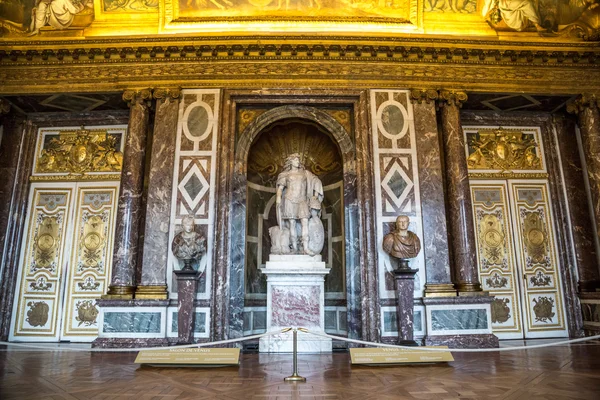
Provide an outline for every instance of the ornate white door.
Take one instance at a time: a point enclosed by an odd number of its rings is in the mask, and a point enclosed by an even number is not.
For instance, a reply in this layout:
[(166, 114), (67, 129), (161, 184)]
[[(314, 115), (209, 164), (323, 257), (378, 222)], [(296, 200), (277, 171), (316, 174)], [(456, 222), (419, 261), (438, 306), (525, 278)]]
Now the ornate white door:
[(83, 342), (93, 340), (98, 334), (97, 318), (98, 312), (95, 300), (105, 293), (110, 278), (116, 205), (119, 182), (105, 182), (73, 183), (33, 183), (30, 194), (26, 236), (22, 246), (21, 260), (10, 335), (10, 341), (51, 341), (66, 340)]
[(481, 181), (471, 181), (480, 280), (484, 289), (495, 296), (492, 306), (492, 326), (495, 334), (501, 339), (522, 338), (559, 337), (568, 335), (564, 315), (561, 281), (557, 259), (547, 182), (526, 180)]

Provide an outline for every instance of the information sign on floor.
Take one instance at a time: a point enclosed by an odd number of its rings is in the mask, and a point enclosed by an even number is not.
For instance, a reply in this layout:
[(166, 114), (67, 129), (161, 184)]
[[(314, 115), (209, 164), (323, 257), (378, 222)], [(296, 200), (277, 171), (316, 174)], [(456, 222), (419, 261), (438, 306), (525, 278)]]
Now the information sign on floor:
[(138, 353), (135, 363), (157, 366), (210, 366), (239, 365), (240, 348), (180, 348), (177, 349), (143, 350)]
[[(415, 349), (379, 348), (351, 348), (350, 351), (352, 364), (393, 364), (416, 363), (449, 362), (454, 360), (450, 351), (432, 351), (422, 350), (423, 347), (415, 347)], [(424, 347), (430, 348), (447, 349), (447, 346), (439, 346), (437, 347)]]

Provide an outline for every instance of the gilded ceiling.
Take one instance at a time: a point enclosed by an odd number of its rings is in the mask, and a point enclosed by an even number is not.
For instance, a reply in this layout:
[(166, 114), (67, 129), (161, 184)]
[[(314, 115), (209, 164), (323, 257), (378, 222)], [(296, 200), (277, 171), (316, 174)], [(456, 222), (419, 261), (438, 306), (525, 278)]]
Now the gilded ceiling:
[(484, 36), (496, 35), (502, 38), (518, 35), (527, 40), (537, 41), (545, 39), (576, 40), (599, 40), (600, 10), (597, 0), (95, 0), (0, 0), (0, 24), (2, 36), (11, 38), (82, 37), (171, 33), (208, 32), (218, 33), (297, 32), (354, 34), (373, 33), (384, 35), (396, 35), (401, 32)]

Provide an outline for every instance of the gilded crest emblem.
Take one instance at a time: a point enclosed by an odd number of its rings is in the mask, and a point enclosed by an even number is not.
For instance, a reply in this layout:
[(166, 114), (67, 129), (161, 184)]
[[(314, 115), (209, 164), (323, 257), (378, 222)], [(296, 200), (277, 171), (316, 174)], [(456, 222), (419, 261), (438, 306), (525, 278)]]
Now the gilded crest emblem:
[(491, 304), (491, 318), (493, 323), (503, 323), (507, 322), (510, 318), (510, 309), (508, 305), (511, 301), (507, 298), (502, 299), (500, 298), (495, 298)]
[(35, 327), (39, 327), (43, 326), (47, 323), (49, 315), (49, 307), (47, 303), (42, 301), (35, 302), (31, 302), (26, 303), (29, 308), (27, 312), (27, 316), (26, 320), (31, 326)]
[(535, 316), (535, 321), (540, 322), (552, 322), (552, 318), (556, 315), (553, 311), (554, 301), (551, 297), (541, 296), (537, 299), (533, 299), (534, 306), (533, 309)]
[(93, 303), (93, 300), (84, 300), (76, 303), (77, 312), (77, 316), (74, 318), (79, 322), (78, 326), (84, 325), (89, 326), (93, 325), (97, 323), (97, 318), (99, 311)]
[(68, 131), (60, 133), (58, 138), (52, 138), (41, 151), (37, 164), (36, 172), (49, 173), (76, 173), (99, 172), (112, 172), (121, 170), (123, 155), (119, 150), (116, 137), (104, 131), (91, 131), (83, 129), (74, 132)]
[(469, 147), (469, 155), (467, 160), (469, 169), (484, 170), (498, 170), (502, 171), (521, 170), (542, 170), (542, 163), (538, 153), (538, 145), (533, 134), (500, 128), (493, 130), (482, 130), (478, 132), (470, 134), (468, 139)]
[(540, 264), (546, 262), (547, 248), (547, 238), (543, 219), (538, 210), (534, 212), (525, 212), (524, 215), (523, 227), (524, 239), (528, 256), (531, 258), (532, 263)]
[(40, 222), (37, 229), (37, 233), (34, 238), (33, 243), (35, 244), (34, 257), (34, 264), (33, 269), (36, 270), (40, 268), (52, 268), (56, 257), (56, 252), (59, 241), (59, 226), (56, 217), (42, 216), (39, 219)]

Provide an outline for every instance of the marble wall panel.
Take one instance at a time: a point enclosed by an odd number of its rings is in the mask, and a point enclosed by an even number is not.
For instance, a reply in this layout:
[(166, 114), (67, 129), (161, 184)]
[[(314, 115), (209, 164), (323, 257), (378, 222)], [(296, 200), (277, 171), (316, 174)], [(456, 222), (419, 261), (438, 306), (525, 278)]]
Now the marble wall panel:
[[(402, 213), (410, 217), (409, 230), (415, 232), (423, 243), (423, 230), (419, 170), (417, 162), (417, 142), (413, 106), (409, 98), (409, 91), (395, 90), (370, 90), (370, 99), (374, 168), (375, 182), (376, 232), (378, 256), (379, 299), (388, 299), (395, 298), (394, 281), (390, 259), (381, 246), (384, 236), (392, 230), (396, 217)], [(410, 262), (410, 267), (419, 271), (415, 277), (415, 297), (422, 296), (425, 282), (425, 263), (423, 251)]]
[[(207, 238), (207, 250), (205, 255), (194, 268), (205, 271), (198, 285), (197, 299), (210, 299), (213, 280), (213, 264), (215, 201), (217, 136), (219, 116), (220, 93), (219, 89), (188, 89), (181, 92), (175, 149), (175, 162), (173, 174), (173, 187), (169, 236), (169, 244), (181, 228), (182, 217), (189, 215), (194, 215), (197, 230)], [(182, 268), (179, 262), (169, 250), (167, 277), (170, 298), (177, 298), (177, 286), (172, 271)], [(225, 301), (221, 298), (214, 301)]]

